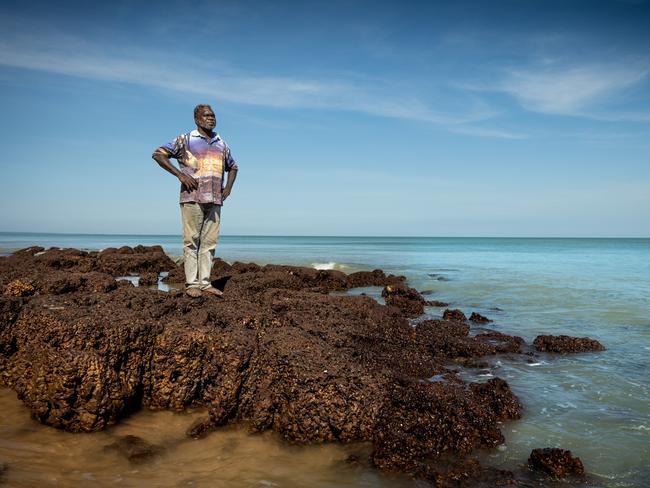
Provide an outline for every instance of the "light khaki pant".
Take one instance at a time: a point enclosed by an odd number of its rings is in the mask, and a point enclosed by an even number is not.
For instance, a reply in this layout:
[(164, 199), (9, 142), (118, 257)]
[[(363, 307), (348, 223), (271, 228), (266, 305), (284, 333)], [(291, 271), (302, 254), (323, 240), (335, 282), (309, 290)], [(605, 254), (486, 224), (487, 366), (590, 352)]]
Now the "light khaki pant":
[(180, 203), (183, 228), (184, 260), (184, 267), (186, 279), (186, 287), (197, 287), (203, 289), (211, 287), (210, 276), (214, 254), (219, 237), (220, 225), (220, 216), (221, 206), (216, 204)]

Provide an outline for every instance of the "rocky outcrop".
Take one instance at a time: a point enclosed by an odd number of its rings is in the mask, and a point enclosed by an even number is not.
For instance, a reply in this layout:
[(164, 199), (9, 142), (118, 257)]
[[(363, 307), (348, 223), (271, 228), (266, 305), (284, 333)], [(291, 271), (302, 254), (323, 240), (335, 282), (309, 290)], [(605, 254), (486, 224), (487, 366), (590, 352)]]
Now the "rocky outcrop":
[[(180, 291), (163, 292), (114, 279), (128, 273), (168, 273), (182, 278), (177, 266), (156, 247), (137, 247), (90, 253), (74, 250), (25, 250), (0, 260), (0, 371), (0, 382), (13, 388), (38, 421), (66, 430), (84, 433), (103, 429), (142, 407), (180, 411), (192, 407), (207, 407), (208, 415), (187, 432), (198, 438), (220, 425), (241, 421), (253, 432), (272, 430), (294, 443), (366, 441), (373, 444), (372, 462), (381, 469), (408, 471), (441, 485), (488, 477), (507, 478), (512, 474), (482, 468), (471, 456), (473, 449), (496, 446), (503, 441), (498, 422), (519, 417), (521, 405), (504, 380), (494, 379), (482, 384), (467, 383), (445, 368), (451, 359), (480, 357), (516, 349), (522, 339), (492, 332), (471, 337), (464, 321), (426, 320), (412, 326), (408, 318), (423, 313), (423, 297), (401, 279), (376, 271), (348, 276), (343, 273), (288, 266), (216, 262), (213, 278), (223, 287), (224, 298), (203, 297), (191, 299)], [(328, 292), (353, 286), (384, 286), (386, 306), (366, 296), (332, 295)], [(156, 450), (130, 438), (126, 448), (149, 455)], [(16, 280), (34, 287), (28, 294), (17, 292)]]
[(536, 337), (533, 343), (536, 350), (541, 352), (562, 353), (573, 353), (599, 351), (605, 351), (604, 346), (597, 340), (586, 337), (574, 337), (563, 335), (558, 336), (546, 335), (541, 335)]
[(467, 321), (465, 314), (461, 310), (457, 309), (446, 309), (443, 313), (443, 319), (446, 320), (463, 323)]
[(386, 305), (391, 305), (396, 307), (403, 311), (408, 317), (416, 317), (424, 313), (425, 300), (419, 292), (403, 283), (398, 283), (385, 286), (382, 292), (382, 297), (384, 297)]

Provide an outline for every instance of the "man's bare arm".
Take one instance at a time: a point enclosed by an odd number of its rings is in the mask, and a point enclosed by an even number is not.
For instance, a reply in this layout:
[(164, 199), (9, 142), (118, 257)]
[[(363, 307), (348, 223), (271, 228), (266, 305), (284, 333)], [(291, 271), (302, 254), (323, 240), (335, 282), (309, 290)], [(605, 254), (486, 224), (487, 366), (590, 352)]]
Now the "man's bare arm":
[(187, 187), (190, 190), (194, 190), (198, 188), (198, 182), (192, 177), (183, 173), (170, 162), (169, 155), (164, 148), (160, 147), (153, 152), (152, 158), (164, 169), (179, 179), (183, 186)]
[(225, 188), (222, 195), (222, 199), (225, 201), (226, 199), (230, 194), (237, 175), (237, 169), (232, 169), (228, 172), (228, 176)]

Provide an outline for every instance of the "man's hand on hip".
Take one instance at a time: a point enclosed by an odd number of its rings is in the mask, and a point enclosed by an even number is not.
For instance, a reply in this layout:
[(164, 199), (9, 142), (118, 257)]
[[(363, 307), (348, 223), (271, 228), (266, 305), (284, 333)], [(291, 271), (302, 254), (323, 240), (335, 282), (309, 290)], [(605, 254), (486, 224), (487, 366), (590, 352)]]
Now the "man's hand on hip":
[(182, 184), (184, 186), (188, 189), (192, 191), (197, 189), (198, 187), (198, 181), (191, 176), (181, 173), (178, 176), (178, 178)]

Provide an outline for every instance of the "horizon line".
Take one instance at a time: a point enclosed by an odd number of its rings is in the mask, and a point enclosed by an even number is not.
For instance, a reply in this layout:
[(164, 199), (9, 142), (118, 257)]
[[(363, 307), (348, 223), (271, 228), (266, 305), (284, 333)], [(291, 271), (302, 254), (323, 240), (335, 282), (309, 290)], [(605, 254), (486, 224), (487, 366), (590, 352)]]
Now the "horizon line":
[[(324, 234), (320, 235), (314, 234), (221, 234), (220, 237), (276, 237), (280, 238), (285, 237), (306, 238), (430, 238), (453, 239), (569, 239), (650, 239), (650, 236), (564, 236), (552, 235), (546, 236), (542, 235), (534, 236), (500, 235), (483, 236), (479, 235), (365, 235), (344, 235)], [(182, 233), (160, 234), (104, 233), (72, 232), (45, 232), (23, 231), (0, 231), (0, 235), (7, 234), (73, 236), (105, 236), (128, 237), (138, 236), (139, 237), (177, 237), (182, 238)]]

